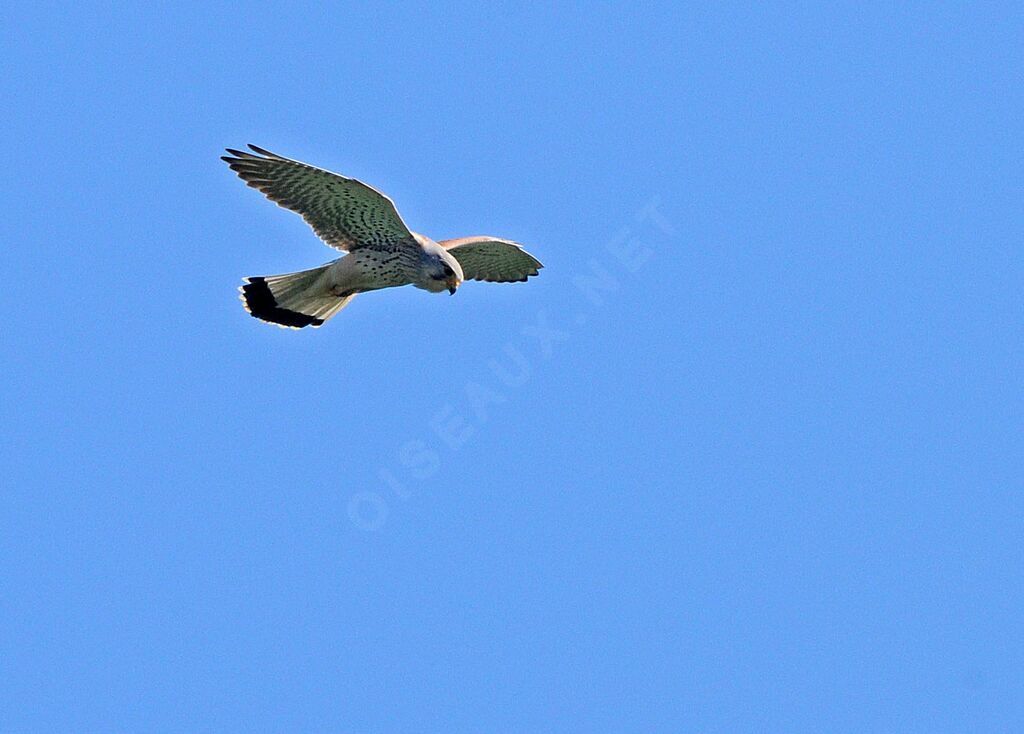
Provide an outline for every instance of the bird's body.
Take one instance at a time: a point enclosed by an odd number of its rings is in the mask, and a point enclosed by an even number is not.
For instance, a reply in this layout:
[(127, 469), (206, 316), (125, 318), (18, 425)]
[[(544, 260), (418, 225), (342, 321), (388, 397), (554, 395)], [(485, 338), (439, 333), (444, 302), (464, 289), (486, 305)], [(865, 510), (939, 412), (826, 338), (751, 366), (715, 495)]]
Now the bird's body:
[[(391, 252), (383, 252), (371, 249), (357, 250), (330, 263), (325, 272), (326, 281), (336, 294), (362, 292), (411, 284), (433, 292), (444, 291), (447, 286), (442, 281), (448, 279), (439, 263), (446, 262), (458, 269), (457, 261), (449, 255), (448, 259), (440, 260), (441, 256), (426, 249), (407, 248)], [(444, 276), (438, 279), (437, 272)]]
[(356, 294), (409, 284), (431, 292), (449, 291), (452, 295), (465, 279), (499, 282), (524, 281), (544, 266), (512, 241), (482, 236), (438, 242), (408, 229), (389, 198), (364, 183), (276, 155), (251, 145), (252, 153), (228, 149), (232, 157), (222, 157), (243, 180), (283, 207), (300, 213), (325, 243), (348, 252), (345, 256), (312, 270), (275, 276), (249, 277), (241, 289), (243, 303), (253, 317), (285, 327), (319, 326), (346, 306)]

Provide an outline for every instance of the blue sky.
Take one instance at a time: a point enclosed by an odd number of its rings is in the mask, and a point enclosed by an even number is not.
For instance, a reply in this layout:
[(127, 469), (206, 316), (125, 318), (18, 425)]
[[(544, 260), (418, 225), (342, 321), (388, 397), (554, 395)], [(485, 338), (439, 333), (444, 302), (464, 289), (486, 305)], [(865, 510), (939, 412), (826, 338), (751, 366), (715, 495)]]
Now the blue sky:
[[(0, 531), (0, 731), (646, 732), (1019, 732), (1024, 724), (1022, 609), (1022, 169), (1021, 8), (1011, 3), (832, 3), (518, 7), (470, 3), (421, 6), (139, 4), (119, 10), (89, 3), (9, 6), (0, 25), (3, 306)], [(526, 285), (467, 284), (453, 299), (406, 288), (365, 295), (319, 331), (285, 332), (248, 319), (235, 297), (241, 277), (311, 268), (333, 258), (300, 221), (243, 186), (217, 157), (248, 142), (366, 180), (391, 194), (410, 226), (438, 239), (484, 232), (523, 241), (548, 267)]]

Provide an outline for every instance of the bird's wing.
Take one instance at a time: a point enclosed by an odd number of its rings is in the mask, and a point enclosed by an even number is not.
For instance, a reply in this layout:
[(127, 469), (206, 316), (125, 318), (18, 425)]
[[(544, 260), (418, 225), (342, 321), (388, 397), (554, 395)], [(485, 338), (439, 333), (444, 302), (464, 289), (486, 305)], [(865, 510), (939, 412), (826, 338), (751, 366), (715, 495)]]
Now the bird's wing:
[(299, 213), (327, 244), (337, 249), (351, 251), (363, 248), (392, 251), (400, 248), (418, 246), (390, 199), (386, 195), (359, 181), (280, 156), (249, 144), (252, 153), (228, 149), (229, 156), (221, 157), (249, 186), (259, 190), (280, 206)]
[(521, 282), (536, 274), (544, 266), (518, 244), (511, 241), (489, 236), (474, 236), (442, 241), (438, 243), (451, 253), (458, 261), (467, 280), (476, 280), (492, 282)]

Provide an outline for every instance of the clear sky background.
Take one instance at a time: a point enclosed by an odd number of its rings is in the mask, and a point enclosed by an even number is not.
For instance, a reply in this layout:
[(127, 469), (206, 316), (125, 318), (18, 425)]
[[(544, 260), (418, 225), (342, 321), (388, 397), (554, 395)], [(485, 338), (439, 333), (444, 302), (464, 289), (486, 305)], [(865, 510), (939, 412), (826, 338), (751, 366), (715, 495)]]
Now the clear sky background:
[[(1024, 730), (1022, 351), (1023, 17), (1018, 3), (669, 3), (632, 10), (592, 4), (525, 10), (514, 4), (237, 6), (139, 3), (114, 13), (107, 5), (21, 2), (5, 7), (0, 25), (2, 458), (0, 505), (0, 731), (609, 732), (1007, 732)], [(247, 317), (236, 298), (241, 277), (311, 268), (335, 257), (301, 222), (240, 183), (217, 156), (248, 142), (363, 179), (389, 193), (412, 228), (437, 238), (489, 233), (525, 242), (547, 267), (526, 285), (467, 284), (454, 298), (405, 288), (366, 295), (320, 330), (282, 331)]]

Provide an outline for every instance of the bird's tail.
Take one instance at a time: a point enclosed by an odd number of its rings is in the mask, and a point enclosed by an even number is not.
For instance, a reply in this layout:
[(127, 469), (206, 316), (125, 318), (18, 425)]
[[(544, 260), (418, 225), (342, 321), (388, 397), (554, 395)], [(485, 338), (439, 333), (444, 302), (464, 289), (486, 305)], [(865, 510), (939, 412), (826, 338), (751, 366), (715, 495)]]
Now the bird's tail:
[(325, 274), (332, 262), (315, 269), (287, 274), (246, 278), (246, 284), (239, 289), (244, 306), (251, 316), (266, 322), (289, 328), (298, 329), (308, 326), (318, 327), (345, 307), (355, 295), (339, 296), (333, 294)]

